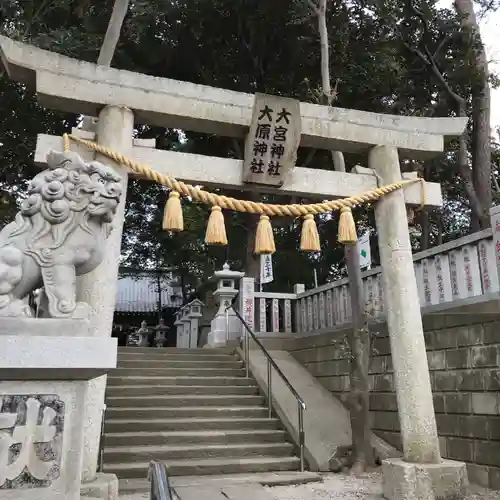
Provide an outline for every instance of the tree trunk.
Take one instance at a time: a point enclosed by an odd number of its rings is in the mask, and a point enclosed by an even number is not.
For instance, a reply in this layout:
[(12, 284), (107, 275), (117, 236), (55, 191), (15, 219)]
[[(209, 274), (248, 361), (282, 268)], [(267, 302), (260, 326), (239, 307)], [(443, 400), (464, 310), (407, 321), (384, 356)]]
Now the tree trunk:
[[(128, 10), (130, 0), (115, 0), (110, 20), (108, 24), (104, 40), (99, 53), (97, 65), (110, 66), (116, 50), (120, 35), (124, 19)], [(82, 127), (83, 130), (95, 132), (96, 130), (96, 122), (93, 117), (87, 116), (83, 116)]]
[[(353, 320), (353, 328), (349, 340), (351, 357), (350, 362), (350, 413), (352, 436), (351, 472), (355, 474), (362, 473), (366, 468), (375, 465), (375, 459), (371, 442), (371, 430), (369, 416), (369, 393), (368, 378), (370, 355), (370, 337), (365, 310), (364, 290), (362, 280), (357, 245), (347, 245), (343, 248), (348, 274)], [(320, 37), (322, 92), (321, 104), (331, 106), (335, 96), (332, 92), (329, 63), (329, 42), (326, 18), (328, 0), (320, 0), (318, 5), (312, 0), (308, 1), (318, 19), (318, 29)], [(345, 172), (345, 164), (343, 152), (330, 151), (331, 157), (335, 171)]]
[(323, 94), (326, 98), (329, 106), (330, 104), (331, 106), (332, 96), (330, 75), (329, 50), (329, 46), (328, 31), (326, 21), (327, 0), (320, 0), (319, 7), (316, 12), (318, 20), (318, 29), (320, 37), (321, 57), (321, 64), (322, 86)]
[(353, 328), (350, 338), (350, 417), (352, 433), (352, 464), (351, 473), (358, 474), (364, 472), (367, 467), (373, 467), (375, 463), (374, 451), (371, 441), (372, 436), (369, 417), (369, 367), (371, 351), (370, 333), (365, 308), (362, 279), (359, 264), (359, 257), (357, 245), (345, 245), (345, 252), (349, 278), (352, 309), (352, 324)]
[(455, 0), (454, 4), (457, 12), (460, 16), (462, 28), (472, 49), (472, 61), (475, 71), (474, 80), (472, 86), (472, 118), (473, 122), (472, 145), (472, 179), (475, 192), (481, 204), (482, 213), (476, 215), (480, 228), (486, 228), (490, 226), (489, 210), (492, 204), (491, 177), (490, 111), (491, 107), (488, 64), (485, 50), (482, 40), (472, 0)]
[(246, 251), (244, 271), (247, 277), (251, 277), (255, 279), (257, 283), (260, 278), (260, 256), (254, 253), (256, 233), (257, 221), (254, 215), (248, 215), (249, 220), (246, 226), (248, 230), (247, 234)]
[(107, 29), (104, 41), (101, 48), (97, 64), (99, 65), (110, 66), (116, 49), (125, 16), (127, 12), (130, 0), (115, 0), (111, 17)]
[(422, 210), (420, 217), (421, 232), (420, 243), (420, 251), (427, 250), (429, 247), (430, 225), (429, 214), (426, 210)]
[(438, 246), (443, 244), (443, 226), (442, 213), (438, 213), (437, 216), (437, 229), (438, 231), (436, 245)]
[[(475, 220), (479, 221), (478, 226), (486, 227), (490, 224), (489, 215), (485, 209), (474, 187), (474, 183), (472, 170), (469, 164), (467, 141), (468, 133), (466, 130), (459, 140), (458, 161), (458, 167), (464, 183), (464, 188), (469, 200), (471, 211), (471, 220), (473, 224)], [(462, 117), (466, 117), (466, 104), (463, 98), (456, 99), (458, 116)]]

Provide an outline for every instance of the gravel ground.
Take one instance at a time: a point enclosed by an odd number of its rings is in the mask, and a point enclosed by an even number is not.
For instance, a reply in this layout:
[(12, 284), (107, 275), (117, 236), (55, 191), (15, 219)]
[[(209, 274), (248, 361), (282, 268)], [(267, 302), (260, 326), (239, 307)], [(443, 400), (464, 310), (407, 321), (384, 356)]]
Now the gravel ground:
[[(336, 474), (324, 475), (324, 483), (311, 483), (303, 485), (293, 486), (272, 487), (267, 489), (273, 496), (274, 500), (335, 500), (339, 499), (348, 500), (382, 500), (382, 490), (381, 477), (380, 473), (370, 473), (358, 478), (340, 474)], [(469, 495), (467, 496), (467, 500), (500, 500), (500, 491), (493, 491), (473, 486)]]
[[(273, 498), (273, 500), (335, 500), (339, 499), (348, 500), (382, 500), (381, 477), (379, 473), (371, 473), (358, 478), (354, 478), (350, 476), (338, 474), (324, 475), (324, 483), (312, 483), (295, 486), (288, 486), (268, 487), (266, 488)], [(500, 491), (492, 491), (473, 486), (466, 500), (500, 500)], [(120, 496), (120, 500), (149, 500), (148, 494), (138, 494)]]

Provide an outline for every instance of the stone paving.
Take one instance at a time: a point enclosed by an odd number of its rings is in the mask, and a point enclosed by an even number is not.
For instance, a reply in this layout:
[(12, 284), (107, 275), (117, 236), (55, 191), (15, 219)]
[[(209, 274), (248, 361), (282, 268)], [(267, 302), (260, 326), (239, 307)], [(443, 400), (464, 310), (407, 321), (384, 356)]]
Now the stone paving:
[[(325, 475), (323, 483), (312, 483), (294, 486), (265, 487), (270, 494), (274, 500), (335, 500), (339, 499), (348, 500), (382, 500), (381, 475), (378, 473), (371, 473), (358, 478), (340, 474), (331, 474)], [(469, 494), (465, 500), (500, 500), (500, 491), (487, 490), (473, 485)], [(120, 500), (149, 500), (148, 494), (138, 494), (136, 495), (120, 496)]]

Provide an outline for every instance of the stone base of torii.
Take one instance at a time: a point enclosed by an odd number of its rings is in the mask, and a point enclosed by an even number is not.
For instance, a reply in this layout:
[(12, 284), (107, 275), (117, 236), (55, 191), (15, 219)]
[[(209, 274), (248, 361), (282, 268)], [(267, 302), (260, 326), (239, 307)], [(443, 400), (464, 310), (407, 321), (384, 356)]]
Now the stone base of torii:
[[(133, 146), (133, 121), (238, 137), (243, 137), (250, 123), (253, 96), (102, 67), (68, 58), (0, 37), (3, 63), (11, 77), (29, 85), (35, 85), (40, 102), (47, 107), (99, 117), (96, 139), (99, 143), (117, 152), (170, 171), (180, 164), (185, 174), (184, 180), (192, 180), (201, 184), (247, 188), (242, 181), (242, 164), (233, 160), (185, 155)], [(387, 195), (377, 203), (375, 211), (392, 352), (404, 455), (403, 459), (384, 462), (384, 494), (388, 500), (447, 499), (459, 500), (464, 497), (467, 478), (464, 464), (441, 460), (424, 340), (417, 287), (413, 266), (406, 213), (406, 203), (419, 205), (421, 188), (414, 186)], [(443, 151), (444, 136), (459, 136), (467, 125), (463, 119), (435, 119), (394, 117), (301, 103), (300, 110), (303, 118), (301, 145), (340, 151), (367, 152), (371, 175), (318, 171), (303, 173), (307, 169), (297, 168), (292, 171), (289, 180), (277, 191), (288, 194), (305, 194), (311, 197), (329, 198), (349, 196), (377, 186), (377, 180), (384, 185), (401, 180), (399, 154), (421, 158)], [(65, 417), (69, 419), (85, 407), (84, 417), (65, 427), (64, 444), (72, 443), (72, 432), (84, 441), (79, 450), (76, 437), (72, 455), (76, 467), (69, 460), (61, 462), (59, 476), (50, 485), (33, 483), (31, 490), (20, 491), (13, 481), (0, 484), (2, 498), (57, 499), (71, 474), (73, 489), (64, 499), (77, 500), (74, 478), (81, 477), (85, 484), (95, 482), (105, 384), (105, 375), (84, 384), (81, 378), (68, 382), (73, 388), (82, 387), (78, 404), (67, 400)], [(92, 310), (87, 335), (98, 345), (110, 338), (124, 214), (125, 196), (117, 211), (103, 263), (78, 281), (78, 299), (88, 303)], [(0, 396), (16, 393), (19, 398), (28, 398), (40, 392), (37, 385), (17, 381), (16, 375), (23, 366), (19, 350), (30, 352), (29, 346), (18, 345), (13, 354), (14, 365), (5, 366), (5, 372), (15, 385), (9, 392), (0, 387)], [(122, 188), (127, 189), (127, 171), (106, 157), (96, 154), (96, 159), (118, 172), (122, 178)], [(442, 203), (439, 185), (427, 184), (427, 205), (438, 206)], [(42, 136), (37, 147), (36, 161), (43, 162), (39, 152), (46, 154), (48, 143), (56, 142), (62, 150), (62, 139)], [(64, 354), (53, 362), (57, 380), (63, 380)], [(83, 148), (75, 148), (88, 160), (95, 156)], [(0, 483), (8, 466), (0, 462)], [(110, 357), (116, 356), (116, 345), (107, 347)], [(99, 368), (101, 372), (111, 368), (108, 360)], [(49, 358), (56, 352), (55, 347), (46, 351)], [(28, 460), (27, 469), (37, 464)], [(257, 188), (273, 192), (276, 188)], [(215, 166), (212, 173), (206, 165)], [(74, 333), (66, 328), (68, 337)]]

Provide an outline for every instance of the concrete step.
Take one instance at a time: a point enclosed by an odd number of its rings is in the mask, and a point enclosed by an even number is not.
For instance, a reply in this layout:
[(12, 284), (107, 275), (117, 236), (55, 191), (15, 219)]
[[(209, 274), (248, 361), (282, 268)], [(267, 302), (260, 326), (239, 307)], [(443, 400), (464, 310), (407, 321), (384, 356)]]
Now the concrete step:
[(203, 406), (214, 406), (218, 407), (225, 406), (261, 406), (264, 402), (264, 397), (256, 395), (164, 395), (160, 396), (144, 396), (106, 397), (106, 404), (110, 407), (160, 407), (175, 406), (173, 407), (186, 406), (196, 407)]
[(165, 418), (169, 419), (174, 418), (265, 418), (268, 414), (268, 409), (264, 406), (247, 406), (219, 407), (215, 406), (195, 407), (150, 407), (146, 408), (134, 407), (108, 407), (106, 411), (106, 419), (113, 419), (117, 418), (124, 419), (156, 419)]
[(219, 348), (215, 349), (203, 348), (197, 348), (193, 349), (187, 348), (169, 348), (133, 347), (125, 347), (122, 346), (118, 347), (118, 354), (127, 353), (134, 353), (149, 354), (149, 353), (158, 355), (163, 354), (167, 355), (171, 354), (212, 355), (219, 355), (223, 354), (230, 355), (234, 355), (236, 349), (232, 348)]
[(189, 386), (193, 385), (198, 386), (223, 386), (227, 385), (234, 386), (256, 385), (254, 379), (243, 377), (235, 377), (213, 376), (215, 377), (181, 376), (176, 377), (174, 376), (165, 377), (159, 376), (145, 376), (127, 375), (122, 377), (108, 376), (107, 381), (108, 387), (122, 386), (125, 385), (129, 386), (136, 385), (168, 385)]
[(104, 442), (105, 448), (121, 446), (128, 447), (135, 446), (158, 445), (166, 445), (213, 444), (270, 443), (279, 443), (286, 442), (288, 438), (286, 431), (279, 429), (253, 429), (251, 430), (212, 430), (190, 431), (171, 431), (167, 432), (155, 431), (112, 433), (106, 432), (104, 436)]
[(271, 456), (276, 457), (291, 456), (293, 451), (293, 445), (290, 443), (283, 442), (281, 443), (263, 443), (215, 444), (178, 445), (134, 446), (107, 447), (104, 452), (104, 460), (108, 463), (117, 463), (146, 462), (152, 460), (159, 460), (167, 462), (174, 460), (191, 459), (222, 458), (232, 457), (233, 458), (241, 458), (253, 456)]
[(197, 386), (193, 385), (189, 386), (169, 385), (125, 385), (123, 386), (108, 387), (106, 393), (106, 397), (141, 396), (168, 395), (259, 395), (259, 389), (257, 385), (239, 386), (233, 386), (229, 385), (221, 386)]
[(203, 367), (189, 368), (169, 368), (166, 366), (161, 367), (135, 368), (117, 368), (110, 370), (109, 375), (115, 377), (121, 377), (131, 375), (132, 372), (135, 376), (152, 376), (175, 377), (187, 377), (185, 376), (201, 377), (205, 376), (210, 377), (218, 376), (227, 377), (243, 377), (245, 374), (245, 370), (236, 368), (207, 368)]
[(152, 431), (162, 431), (166, 432), (171, 431), (208, 430), (219, 430), (270, 429), (280, 429), (281, 425), (279, 419), (259, 418), (177, 418), (155, 419), (106, 419), (105, 431), (111, 433)]
[[(270, 472), (242, 474), (228, 474), (204, 476), (178, 476), (171, 478), (171, 483), (173, 487), (199, 486), (210, 486), (238, 484), (249, 484), (253, 483), (257, 484), (273, 486), (278, 486), (303, 484), (311, 482), (322, 482), (323, 478), (317, 473), (306, 471), (302, 472), (294, 471), (285, 471), (283, 472)], [(119, 482), (119, 489), (121, 494), (149, 492), (149, 482), (145, 479), (121, 479)]]
[[(189, 459), (185, 460), (172, 461), (167, 464), (169, 476), (193, 475), (232, 474), (243, 473), (281, 471), (287, 471), (299, 469), (300, 462), (298, 458), (294, 457), (261, 457), (255, 458), (225, 459), (211, 459), (193, 460)], [(128, 464), (109, 464), (105, 465), (105, 471), (116, 474), (120, 479), (125, 478), (145, 478), (148, 468), (148, 462), (140, 463), (136, 462)]]
[(223, 362), (230, 361), (238, 361), (239, 359), (236, 355), (226, 354), (207, 354), (203, 353), (199, 354), (193, 354), (157, 353), (157, 350), (151, 349), (151, 353), (136, 352), (138, 353), (130, 352), (119, 352), (118, 356), (118, 360), (129, 361), (141, 360), (164, 361), (164, 362), (171, 361), (213, 361), (211, 362), (219, 361)]
[(162, 368), (203, 369), (201, 368), (211, 369), (240, 369), (244, 366), (242, 361), (234, 359), (227, 361), (222, 361), (216, 360), (212, 361), (202, 360), (189, 361), (181, 360), (158, 360), (154, 359), (144, 360), (128, 360), (118, 359), (118, 368), (125, 368), (131, 370), (143, 368)]

